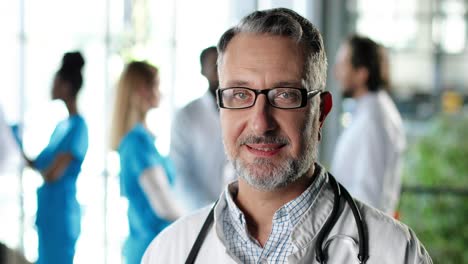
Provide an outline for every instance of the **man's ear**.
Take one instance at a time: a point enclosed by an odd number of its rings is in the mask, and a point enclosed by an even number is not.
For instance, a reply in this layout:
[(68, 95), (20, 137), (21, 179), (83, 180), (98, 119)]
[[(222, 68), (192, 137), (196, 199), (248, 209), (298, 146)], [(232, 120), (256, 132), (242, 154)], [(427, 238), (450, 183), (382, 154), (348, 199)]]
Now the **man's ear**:
[(320, 115), (319, 120), (320, 124), (320, 128), (322, 127), (325, 120), (330, 111), (331, 111), (333, 103), (331, 93), (327, 91), (325, 91), (320, 94), (320, 100), (321, 98), (320, 105)]

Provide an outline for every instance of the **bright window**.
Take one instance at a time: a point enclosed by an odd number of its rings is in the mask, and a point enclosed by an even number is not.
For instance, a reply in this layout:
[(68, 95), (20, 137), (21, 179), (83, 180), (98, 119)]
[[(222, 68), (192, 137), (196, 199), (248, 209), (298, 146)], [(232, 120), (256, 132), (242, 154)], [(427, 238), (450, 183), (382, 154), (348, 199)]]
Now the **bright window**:
[[(126, 203), (119, 195), (118, 172), (118, 156), (108, 151), (109, 128), (115, 85), (124, 64), (131, 59), (145, 59), (159, 67), (161, 75), (161, 87), (163, 98), (160, 108), (148, 114), (149, 127), (158, 135), (157, 143), (161, 153), (168, 154), (171, 119), (174, 111), (204, 93), (209, 86), (200, 73), (199, 54), (206, 47), (216, 45), (219, 37), (228, 27), (230, 1), (209, 0), (205, 1), (159, 1), (153, 0), (99, 1), (21, 0), (17, 2), (0, 1), (0, 29), (2, 33), (2, 43), (0, 69), (3, 73), (0, 101), (8, 121), (12, 123), (24, 123), (24, 151), (31, 157), (35, 157), (46, 144), (56, 124), (67, 115), (64, 104), (50, 101), (50, 91), (54, 75), (59, 66), (63, 52), (80, 49), (86, 60), (84, 71), (84, 84), (79, 99), (79, 109), (86, 119), (89, 130), (89, 149), (78, 180), (78, 199), (82, 206), (82, 232), (77, 244), (75, 263), (121, 263), (121, 247), (127, 234)], [(2, 218), (0, 229), (0, 241), (12, 248), (23, 249), (28, 260), (33, 261), (37, 258), (37, 237), (34, 224), (36, 209), (36, 188), (42, 184), (40, 176), (34, 171), (27, 169), (22, 172), (22, 183), (18, 170), (0, 177), (0, 214)], [(24, 37), (20, 34), (24, 29)], [(23, 189), (22, 201), (20, 194)]]

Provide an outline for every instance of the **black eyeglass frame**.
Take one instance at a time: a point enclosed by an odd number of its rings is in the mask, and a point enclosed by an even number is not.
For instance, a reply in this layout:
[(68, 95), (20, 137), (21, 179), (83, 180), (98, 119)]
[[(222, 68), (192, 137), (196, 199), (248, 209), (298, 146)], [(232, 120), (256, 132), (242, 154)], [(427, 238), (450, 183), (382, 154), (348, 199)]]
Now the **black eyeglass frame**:
[[(229, 109), (246, 109), (254, 106), (259, 94), (264, 94), (267, 99), (268, 104), (274, 108), (283, 109), (295, 109), (302, 108), (306, 106), (308, 101), (309, 100), (318, 94), (319, 94), (323, 91), (316, 89), (309, 91), (305, 88), (291, 87), (275, 87), (261, 90), (257, 89), (253, 89), (248, 87), (242, 87), (234, 87), (218, 88), (216, 91), (217, 103), (220, 108)], [(279, 107), (272, 104), (269, 99), (268, 94), (271, 90), (277, 89), (282, 88), (295, 89), (300, 91), (301, 95), (301, 103), (299, 106), (290, 108), (288, 107)], [(240, 88), (249, 90), (254, 92), (255, 96), (253, 102), (250, 106), (242, 107), (226, 107), (223, 102), (222, 97), (222, 91), (229, 89), (234, 89), (236, 88)]]

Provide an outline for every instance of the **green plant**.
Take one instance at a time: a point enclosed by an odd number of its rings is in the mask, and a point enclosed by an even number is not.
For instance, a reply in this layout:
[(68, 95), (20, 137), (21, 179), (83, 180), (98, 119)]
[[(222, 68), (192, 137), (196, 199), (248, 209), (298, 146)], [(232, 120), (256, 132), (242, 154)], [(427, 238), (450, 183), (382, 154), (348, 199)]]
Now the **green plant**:
[[(468, 115), (458, 114), (460, 115), (442, 115), (432, 119), (433, 125), (429, 132), (408, 149), (406, 154), (403, 184), (430, 187), (447, 187), (468, 190)], [(430, 193), (403, 193), (400, 202), (400, 210), (401, 220), (414, 230), (429, 252), (435, 263), (453, 264), (468, 263), (468, 253), (466, 249), (468, 244), (468, 222), (466, 218), (468, 214), (468, 198), (466, 194), (442, 193), (438, 194)]]

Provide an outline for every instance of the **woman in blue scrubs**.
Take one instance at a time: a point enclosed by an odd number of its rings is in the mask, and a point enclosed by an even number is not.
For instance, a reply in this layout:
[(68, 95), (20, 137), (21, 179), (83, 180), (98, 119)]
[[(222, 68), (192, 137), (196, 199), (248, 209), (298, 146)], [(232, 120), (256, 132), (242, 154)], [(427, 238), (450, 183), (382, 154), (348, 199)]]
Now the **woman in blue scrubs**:
[(127, 65), (122, 74), (117, 88), (111, 141), (113, 149), (118, 151), (120, 158), (120, 178), (121, 192), (128, 200), (128, 211), (129, 235), (124, 245), (123, 254), (127, 264), (139, 264), (146, 248), (157, 234), (179, 216), (179, 209), (175, 204), (170, 188), (170, 184), (173, 177), (173, 168), (168, 159), (160, 155), (155, 146), (155, 138), (148, 129), (145, 121), (147, 112), (151, 109), (158, 107), (160, 98), (158, 69), (145, 62), (132, 62)]
[(76, 181), (88, 147), (88, 129), (83, 117), (78, 113), (77, 104), (77, 95), (82, 85), (83, 80), (81, 70), (84, 65), (84, 59), (78, 51), (64, 54), (61, 67), (55, 75), (52, 92), (52, 98), (62, 100), (68, 109), (69, 117), (58, 124), (50, 138), (49, 144), (33, 161), (26, 159), (29, 166), (38, 170), (44, 179), (44, 183), (37, 191), (37, 198), (38, 202), (36, 220), (39, 242), (39, 251), (37, 264), (69, 264), (73, 263), (76, 242), (80, 232), (80, 224), (81, 216), (80, 207), (76, 199)]

